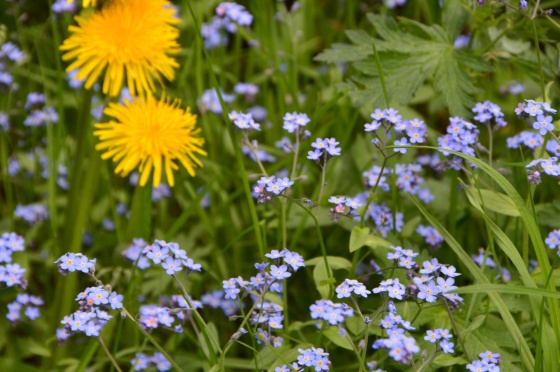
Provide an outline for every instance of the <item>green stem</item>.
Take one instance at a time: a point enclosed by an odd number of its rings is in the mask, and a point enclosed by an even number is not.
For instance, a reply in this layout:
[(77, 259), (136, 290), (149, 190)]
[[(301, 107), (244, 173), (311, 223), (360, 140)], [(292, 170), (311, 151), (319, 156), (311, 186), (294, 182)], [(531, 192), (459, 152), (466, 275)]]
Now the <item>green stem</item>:
[(387, 108), (389, 108), (389, 100), (383, 73), (381, 61), (380, 59), (374, 42), (372, 42), (372, 48), (373, 50), (376, 63), (376, 68), (377, 66), (381, 86), (382, 88), (383, 94)]
[(462, 337), (460, 333), (456, 323), (450, 310), (446, 300), (444, 298), (444, 302), (446, 310), (451, 321), (451, 322), (460, 344), (461, 344), (463, 351), (464, 354), (467, 360), (471, 360), (469, 356)]
[(333, 285), (335, 281), (335, 279), (329, 265), (327, 257), (326, 249), (322, 235), (318, 220), (309, 209), (304, 206), (296, 200), (288, 197), (284, 195), (281, 195), (293, 201), (297, 205), (305, 211), (313, 220), (315, 224), (323, 257), (327, 273), (329, 280), (329, 288), (330, 286), (329, 294), (329, 298), (332, 296), (334, 289)]
[(182, 372), (183, 370), (171, 357), (159, 343), (145, 330), (142, 327), (136, 320), (128, 311), (127, 309), (123, 307), (122, 310), (129, 319), (139, 328), (142, 333), (152, 344), (158, 351), (162, 353), (165, 357), (176, 370)]
[(434, 359), (437, 354), (437, 347), (435, 352), (434, 350), (434, 353), (421, 365), (419, 367), (416, 371), (416, 372), (420, 372), (431, 363), (433, 359)]
[(213, 337), (212, 333), (208, 331), (208, 327), (203, 319), (194, 306), (194, 305), (183, 284), (174, 274), (173, 277), (177, 283), (180, 287), (186, 302), (187, 302), (194, 317), (200, 328), (204, 338), (205, 338), (208, 348), (211, 353), (212, 357), (212, 363), (216, 364), (218, 361), (216, 353), (213, 346), (217, 347), (219, 353), (223, 352), (222, 351), (219, 346), (218, 341)]
[[(239, 333), (242, 328), (246, 325), (249, 320), (250, 316), (253, 312), (259, 303), (259, 302), (263, 301), (265, 295), (268, 291), (268, 287), (265, 287), (260, 295), (254, 303), (250, 310), (248, 311), (246, 316), (244, 316), (243, 320), (236, 333)], [(220, 362), (220, 367), (224, 369), (225, 357), (227, 353), (232, 346), (235, 340), (232, 337), (225, 346), (221, 355)]]
[(122, 371), (117, 362), (105, 344), (100, 336), (97, 339), (101, 345), (106, 354), (110, 360), (112, 364), (117, 371), (122, 372)]
[(321, 166), (322, 170), (321, 175), (321, 181), (318, 199), (317, 203), (317, 207), (316, 211), (315, 216), (318, 216), (319, 211), (325, 186), (326, 172), (327, 156), (329, 156), (325, 153), (324, 152), (323, 158), (323, 162)]
[(542, 100), (546, 102), (546, 92), (545, 88), (544, 75), (541, 58), (540, 51), (539, 43), (536, 25), (536, 23), (533, 19), (532, 23), (533, 27), (534, 40), (537, 59), (538, 64), (539, 68), (540, 80), (540, 84), (542, 96)]
[(197, 19), (192, 8), (190, 0), (185, 0), (194, 24), (199, 41), (200, 40), (204, 55), (208, 62), (211, 80), (221, 105), (223, 118), (226, 125), (230, 140), (232, 142), (239, 173), (245, 194), (255, 232), (257, 244), (262, 258), (264, 257), (265, 251), (264, 242), (261, 234), (261, 230), (250, 186), (248, 180), (247, 173), (240, 148), (236, 143), (237, 143), (236, 137), (229, 119), (229, 111), (224, 101), (215, 72), (214, 73), (212, 60), (204, 43), (201, 33), (201, 29)]

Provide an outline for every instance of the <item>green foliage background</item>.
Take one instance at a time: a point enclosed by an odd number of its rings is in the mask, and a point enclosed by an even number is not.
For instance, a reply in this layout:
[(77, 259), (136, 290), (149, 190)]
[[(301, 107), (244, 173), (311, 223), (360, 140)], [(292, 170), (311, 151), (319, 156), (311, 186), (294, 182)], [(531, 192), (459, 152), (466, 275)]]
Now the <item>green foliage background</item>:
[[(510, 125), (494, 135), (494, 163), (484, 155), (474, 160), (480, 169), (466, 175), (452, 170), (444, 174), (428, 173), (426, 184), (437, 197), (428, 207), (401, 192), (377, 193), (376, 198), (406, 215), (403, 231), (380, 238), (372, 228), (347, 219), (331, 222), (325, 202), (316, 220), (293, 203), (276, 202), (256, 207), (248, 194), (260, 171), (250, 159), (240, 157), (240, 136), (231, 131), (230, 122), (217, 114), (198, 112), (209, 155), (194, 179), (181, 169), (171, 198), (152, 204), (149, 188), (135, 188), (113, 173), (113, 164), (102, 161), (93, 147), (91, 97), (99, 93), (69, 89), (58, 47), (67, 36), (72, 17), (52, 15), (47, 1), (0, 2), (1, 39), (16, 41), (28, 55), (28, 62), (12, 69), (20, 90), (0, 95), (0, 109), (10, 112), (13, 124), (24, 120), (23, 104), (28, 91), (43, 91), (60, 116), (60, 124), (31, 131), (21, 125), (9, 133), (1, 132), (0, 232), (15, 231), (26, 238), (26, 254), (16, 258), (28, 270), (29, 290), (46, 300), (41, 319), (12, 327), (0, 316), (0, 369), (23, 371), (50, 370), (108, 370), (112, 367), (96, 341), (79, 335), (63, 346), (58, 346), (54, 335), (61, 317), (75, 310), (75, 293), (91, 283), (83, 275), (60, 276), (53, 262), (67, 250), (98, 258), (99, 277), (125, 295), (126, 307), (138, 311), (140, 294), (155, 303), (163, 295), (179, 294), (179, 288), (163, 270), (141, 275), (120, 255), (134, 237), (175, 241), (203, 268), (203, 273), (190, 275), (184, 286), (195, 299), (210, 289), (221, 289), (221, 281), (231, 277), (253, 275), (253, 263), (263, 261), (263, 253), (285, 246), (305, 256), (307, 268), (287, 279), (285, 346), (275, 351), (235, 344), (221, 365), (215, 365), (194, 333), (177, 334), (158, 329), (151, 334), (185, 370), (238, 370), (273, 369), (285, 360), (295, 360), (298, 347), (322, 346), (331, 351), (332, 371), (360, 370), (361, 366), (350, 342), (358, 343), (365, 331), (363, 322), (348, 320), (349, 342), (331, 329), (319, 334), (310, 320), (309, 304), (332, 293), (332, 285), (354, 276), (357, 265), (373, 258), (383, 267), (391, 265), (385, 258), (390, 244), (398, 244), (457, 267), (463, 275), (457, 281), (466, 303), (454, 317), (466, 347), (453, 356), (439, 355), (425, 369), (459, 370), (486, 349), (502, 354), (504, 371), (529, 370), (552, 371), (558, 364), (559, 316), (558, 312), (559, 258), (542, 244), (544, 235), (559, 227), (558, 179), (546, 178), (538, 188), (528, 185), (524, 167), (534, 153), (506, 149), (505, 138), (526, 129), (528, 124), (517, 119), (512, 112), (521, 98), (547, 102), (559, 109), (559, 16), (532, 16), (533, 2), (524, 14), (496, 0), (478, 8), (476, 1), (443, 0), (443, 11), (436, 1), (409, 1), (405, 7), (390, 10), (377, 1), (304, 0), (293, 13), (282, 2), (264, 1), (241, 2), (255, 17), (252, 28), (240, 28), (227, 47), (211, 50), (206, 57), (187, 5), (191, 3), (198, 25), (212, 16), (218, 1), (177, 1), (181, 9), (181, 52), (176, 80), (165, 85), (166, 94), (183, 99), (183, 103), (194, 108), (203, 91), (218, 87), (229, 93), (237, 82), (246, 81), (259, 85), (258, 103), (267, 109), (271, 125), (255, 136), (262, 148), (280, 159), (266, 168), (271, 173), (292, 166), (292, 158), (273, 146), (284, 134), (280, 121), (285, 112), (306, 112), (312, 120), (309, 127), (314, 138), (336, 137), (343, 155), (329, 163), (324, 195), (353, 195), (364, 190), (362, 173), (380, 161), (362, 128), (375, 108), (396, 107), (405, 118), (419, 117), (429, 123), (429, 145), (437, 145), (436, 137), (445, 131), (450, 115), (473, 119), (471, 109), (476, 102), (489, 100), (501, 106)], [(115, 316), (102, 335), (121, 366), (127, 366), (138, 350), (153, 350), (152, 346), (129, 320)], [(447, 310), (440, 306), (421, 310), (407, 301), (397, 309), (420, 330), (451, 326)], [(305, 175), (293, 187), (294, 198), (318, 200), (321, 170), (300, 153)], [(208, 332), (224, 345), (239, 326), (217, 310), (202, 309)], [(50, 220), (31, 227), (13, 216), (16, 205), (42, 201), (50, 207)], [(477, 267), (469, 256), (482, 247), (513, 274), (511, 283), (503, 284), (492, 269)], [(414, 231), (420, 223), (434, 225), (447, 240), (439, 250), (433, 252)], [(44, 137), (51, 171), (48, 181), (41, 179), (38, 163), (27, 159), (25, 151), (41, 144)], [(71, 168), (69, 193), (57, 188), (53, 171), (61, 163)], [(6, 164), (10, 155), (16, 156), (30, 176), (9, 177)], [(503, 94), (499, 88), (514, 79), (527, 85), (522, 97)], [(384, 301), (372, 297), (359, 304), (374, 314)], [(471, 34), (469, 47), (455, 50), (453, 43), (459, 34)], [(17, 292), (14, 288), (0, 290), (0, 305), (12, 301)], [(130, 220), (116, 214), (118, 202), (132, 206)], [(108, 233), (101, 227), (104, 218), (114, 219), (117, 230)], [(82, 245), (83, 231), (91, 232), (95, 241), (90, 248)], [(541, 9), (559, 9), (560, 1), (540, 1)], [(382, 367), (387, 370), (407, 369), (386, 358)], [(243, 112), (249, 105), (238, 100), (228, 108)], [(541, 268), (528, 272), (529, 259), (537, 259)], [(432, 352), (433, 347), (418, 336), (419, 346)], [(199, 202), (208, 193), (210, 206), (204, 209)], [(418, 154), (432, 153), (433, 148), (418, 148)], [(396, 162), (413, 161), (410, 152)], [(370, 340), (382, 334), (372, 326)], [(487, 144), (490, 138), (483, 131), (480, 143)], [(249, 47), (250, 40), (258, 40), (258, 47)]]

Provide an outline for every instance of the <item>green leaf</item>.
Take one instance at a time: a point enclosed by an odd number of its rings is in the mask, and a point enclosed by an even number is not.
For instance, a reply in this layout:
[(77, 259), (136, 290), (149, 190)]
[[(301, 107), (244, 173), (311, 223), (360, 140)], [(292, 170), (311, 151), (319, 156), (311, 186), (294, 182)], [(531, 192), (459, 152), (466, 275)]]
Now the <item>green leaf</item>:
[(128, 240), (131, 240), (135, 238), (141, 238), (148, 239), (151, 233), (152, 196), (151, 198), (152, 190), (152, 180), (150, 176), (146, 186), (137, 185), (134, 193), (127, 233)]
[(484, 323), (486, 319), (486, 315), (481, 314), (481, 315), (476, 316), (470, 323), (468, 327), (463, 331), (462, 336), (465, 338), (473, 331), (477, 329)]
[[(449, 246), (479, 283), (489, 284), (488, 278), (484, 274), (481, 269), (477, 266), (456, 240), (454, 236), (447, 231), (443, 226), (425, 207), (417, 198), (409, 194), (407, 194), (412, 201), (424, 216), (438, 231), (443, 237)], [(491, 299), (501, 315), (508, 330), (523, 358), (524, 365), (527, 369), (531, 369), (534, 364), (535, 359), (516, 321), (511, 314), (502, 298), (496, 292), (489, 292), (488, 295)]]
[[(541, 269), (545, 277), (548, 277), (551, 270), (551, 265), (548, 257), (548, 253), (545, 247), (536, 218), (516, 189), (504, 176), (483, 161), (474, 157), (455, 151), (449, 151), (449, 152), (466, 160), (477, 166), (480, 170), (488, 175), (509, 196), (519, 211), (521, 219), (526, 228), (533, 245), (534, 251)], [(551, 323), (557, 339), (560, 339), (560, 310), (558, 307), (558, 302), (552, 298), (548, 298)], [(550, 281), (547, 286), (550, 291), (557, 291), (553, 281)], [(433, 149), (437, 150), (439, 148), (428, 146), (413, 146), (417, 148)], [(534, 364), (534, 359), (531, 354), (531, 360)], [(529, 362), (524, 358), (524, 363)], [(502, 307), (503, 303), (498, 305)], [(505, 323), (508, 325), (509, 321)]]
[(481, 195), (486, 209), (505, 215), (516, 217), (520, 216), (519, 211), (509, 196), (505, 195), (505, 194), (485, 189), (478, 190), (466, 193), (469, 200), (477, 209), (482, 210), (481, 203)]
[(549, 297), (553, 298), (560, 299), (560, 292), (539, 288), (532, 288), (521, 286), (517, 286), (498, 284), (476, 284), (472, 285), (458, 288), (449, 292), (462, 293), (482, 293), (493, 292), (502, 293), (517, 294), (534, 296), (543, 297)]
[(350, 238), (350, 252), (354, 252), (364, 246), (367, 246), (373, 249), (380, 248), (378, 247), (388, 248), (393, 244), (380, 237), (369, 234), (369, 229), (365, 228), (353, 227)]
[(469, 362), (462, 357), (455, 357), (449, 354), (440, 354), (431, 362), (437, 366), (444, 367), (456, 365), (465, 365)]
[[(275, 368), (287, 363), (289, 363), (296, 360), (299, 353), (298, 349), (306, 349), (311, 347), (311, 344), (299, 344), (292, 348), (283, 347), (279, 348), (275, 348), (280, 356), (272, 363), (268, 369), (268, 372), (274, 372)], [(254, 362), (251, 369), (254, 370)], [(272, 350), (269, 348), (267, 348), (263, 350)]]
[[(348, 270), (352, 268), (352, 263), (348, 260), (342, 257), (334, 256), (327, 256), (327, 260), (331, 269), (333, 270), (344, 269)], [(324, 265), (324, 258), (321, 256), (304, 261), (307, 266), (312, 266), (322, 264)]]
[(350, 332), (354, 335), (360, 335), (366, 330), (366, 326), (363, 320), (357, 316), (353, 316), (346, 319), (345, 323), (348, 330)]
[(461, 32), (469, 17), (469, 13), (464, 7), (460, 0), (447, 0), (443, 9), (442, 18), (442, 24), (444, 28), (452, 39), (455, 39)]
[(421, 222), (422, 221), (421, 216), (415, 216), (407, 221), (404, 225), (402, 229), (402, 234), (403, 238), (408, 238), (412, 236), (412, 235), (416, 230), (416, 229)]
[(332, 327), (327, 328), (324, 333), (325, 336), (332, 342), (338, 346), (348, 350), (353, 350), (353, 346), (352, 344), (346, 337), (342, 336), (339, 332), (339, 328), (337, 327), (332, 326)]
[(316, 287), (322, 298), (329, 299), (330, 291), (331, 286), (329, 281), (331, 277), (328, 273), (325, 264), (321, 260), (316, 266), (313, 271), (313, 276)]

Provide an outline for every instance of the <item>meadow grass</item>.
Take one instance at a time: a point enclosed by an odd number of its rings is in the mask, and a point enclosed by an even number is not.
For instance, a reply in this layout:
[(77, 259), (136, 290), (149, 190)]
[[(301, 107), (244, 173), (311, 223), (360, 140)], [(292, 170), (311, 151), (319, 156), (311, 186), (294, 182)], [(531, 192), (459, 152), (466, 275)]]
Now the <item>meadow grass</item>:
[[(122, 100), (102, 93), (102, 77), (94, 88), (70, 87), (61, 45), (71, 37), (72, 12), (54, 12), (52, 2), (11, 1), (0, 4), (1, 71), (14, 79), (0, 84), (0, 303), (6, 316), (0, 318), (0, 370), (182, 370), (186, 371), (393, 370), (557, 370), (560, 333), (558, 227), (559, 128), (557, 119), (560, 21), (546, 10), (560, 8), (560, 1), (508, 1), (411, 1), (392, 7), (393, 1), (239, 1), (252, 18), (249, 26), (238, 19), (234, 32), (209, 30), (213, 17), (232, 17), (219, 1), (175, 1), (179, 47), (174, 79), (155, 83), (155, 97), (177, 98), (196, 115), (205, 154), (195, 155), (202, 163), (193, 176), (178, 162), (173, 188), (167, 173), (161, 187), (153, 188), (154, 174), (140, 187), (139, 174), (115, 175), (116, 162), (101, 158), (99, 126), (116, 118), (103, 108)], [(57, 114), (32, 124), (33, 111), (50, 108)], [(242, 81), (258, 88), (258, 93), (234, 92)], [(94, 8), (77, 10), (91, 15), (112, 4), (103, 0)], [(96, 313), (77, 326), (78, 308)], [(45, 102), (30, 103), (30, 92), (44, 94)], [(9, 53), (9, 41), (23, 51), (21, 57)], [(543, 118), (529, 112), (533, 104)]]

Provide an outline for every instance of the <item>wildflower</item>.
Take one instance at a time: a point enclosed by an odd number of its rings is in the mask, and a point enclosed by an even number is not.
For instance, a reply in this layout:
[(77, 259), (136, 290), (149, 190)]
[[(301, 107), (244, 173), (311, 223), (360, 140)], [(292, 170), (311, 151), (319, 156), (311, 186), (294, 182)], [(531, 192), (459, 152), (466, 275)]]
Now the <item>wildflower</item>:
[(118, 164), (114, 172), (126, 176), (138, 166), (141, 173), (139, 182), (141, 186), (146, 185), (153, 168), (154, 172), (153, 186), (159, 187), (164, 169), (170, 186), (174, 185), (173, 170), (178, 169), (177, 160), (185, 167), (191, 176), (195, 175), (194, 167), (203, 165), (195, 154), (207, 155), (205, 151), (201, 149), (204, 139), (196, 137), (200, 130), (195, 128), (196, 122), (196, 116), (191, 114), (189, 108), (183, 110), (178, 107), (178, 100), (170, 104), (165, 97), (158, 101), (151, 96), (146, 98), (142, 97), (132, 101), (125, 101), (124, 105), (112, 103), (105, 110), (106, 114), (115, 118), (119, 122), (97, 123), (94, 135), (99, 137), (100, 143), (96, 144), (96, 149), (101, 151), (106, 150), (101, 158), (106, 159), (113, 158)]
[(311, 145), (315, 150), (309, 152), (307, 158), (311, 160), (318, 160), (324, 154), (330, 156), (340, 156), (341, 149), (336, 146), (340, 143), (333, 138), (324, 138), (326, 139), (317, 138)]
[(395, 147), (396, 146), (398, 147), (393, 150), (396, 152), (398, 152), (402, 154), (406, 153), (407, 149), (403, 147), (409, 146), (409, 143), (408, 145), (407, 141), (406, 137), (404, 137), (400, 140), (396, 140), (394, 143)]
[(441, 265), (440, 268), (440, 270), (442, 274), (451, 278), (461, 275), (462, 274), (455, 272), (458, 270), (454, 267), (456, 266), (447, 266)]
[(479, 356), (482, 359), (488, 361), (486, 362), (494, 363), (498, 363), (498, 362), (500, 358), (500, 354), (491, 352), (492, 351), (485, 351), (487, 352), (480, 353)]
[(425, 238), (427, 243), (434, 247), (438, 247), (444, 240), (440, 233), (434, 228), (430, 226), (419, 225), (416, 231), (419, 234)]
[(437, 258), (435, 258), (430, 261), (424, 261), (423, 264), (424, 269), (420, 269), (420, 273), (427, 274), (431, 274), (436, 272), (440, 268), (440, 264), (438, 262)]
[(171, 257), (167, 257), (165, 261), (165, 262), (162, 263), (162, 268), (166, 269), (166, 273), (170, 275), (174, 275), (174, 273), (182, 270), (182, 266), (180, 265), (182, 264), (181, 260), (176, 260)]
[(122, 308), (123, 304), (122, 305), (123, 296), (114, 291), (113, 291), (109, 297), (108, 300), (110, 305), (112, 309), (118, 309)]
[(251, 129), (260, 130), (260, 124), (256, 123), (253, 119), (252, 114), (248, 114), (238, 113), (236, 111), (232, 111), (229, 115), (230, 119), (233, 121), (234, 125), (238, 127), (240, 129)]
[(289, 266), (291, 270), (296, 271), (301, 267), (305, 267), (305, 265), (304, 260), (302, 256), (295, 252), (289, 252), (289, 251), (284, 253), (283, 260)]
[(89, 259), (84, 255), (80, 253), (67, 253), (62, 256), (54, 262), (58, 264), (59, 272), (63, 275), (76, 271), (80, 271), (87, 274), (87, 273), (95, 271), (96, 259)]
[(440, 347), (441, 347), (443, 352), (446, 353), (454, 353), (453, 346), (454, 348), (454, 343), (450, 342), (449, 341), (445, 339), (440, 343)]
[(155, 87), (152, 79), (161, 81), (163, 76), (169, 80), (174, 80), (174, 69), (179, 64), (167, 54), (177, 54), (181, 50), (178, 42), (179, 32), (175, 25), (181, 21), (175, 17), (175, 11), (167, 0), (117, 0), (109, 3), (97, 12), (82, 16), (75, 16), (78, 26), (69, 26), (71, 36), (65, 40), (60, 49), (66, 52), (63, 56), (63, 60), (75, 60), (66, 70), (78, 69), (77, 79), (86, 79), (85, 88), (90, 89), (101, 74), (105, 71), (105, 75), (102, 89), (103, 93), (115, 97), (120, 93), (125, 74), (128, 87), (133, 96), (154, 91)]
[(423, 299), (428, 302), (435, 302), (437, 299), (436, 295), (437, 296), (441, 291), (441, 290), (433, 281), (429, 281), (428, 285), (423, 285), (425, 284), (420, 285), (419, 288), (418, 298)]
[(48, 219), (49, 215), (46, 205), (38, 203), (37, 204), (23, 205), (17, 205), (14, 214), (17, 217), (22, 218), (28, 223), (32, 225), (41, 221)]
[(345, 279), (344, 282), (339, 285), (336, 289), (337, 294), (337, 298), (341, 298), (350, 297), (352, 292), (359, 296), (366, 297), (372, 292), (367, 290), (365, 286), (357, 280)]
[(554, 129), (554, 125), (552, 123), (552, 116), (548, 116), (540, 115), (537, 117), (537, 121), (533, 123), (533, 128), (539, 130), (540, 135), (545, 135), (548, 131), (552, 131)]
[(291, 273), (287, 272), (288, 268), (286, 265), (282, 265), (279, 267), (275, 265), (271, 265), (270, 271), (270, 275), (274, 278), (278, 280), (282, 280), (283, 279), (291, 276)]
[[(217, 114), (222, 114), (222, 109), (220, 101), (215, 89), (210, 89), (204, 91), (202, 95), (197, 101), (198, 104), (202, 112), (210, 111)], [(226, 94), (223, 92), (221, 92), (222, 98), (225, 103), (229, 103), (235, 101), (235, 95), (231, 94)]]
[(434, 329), (436, 330), (429, 330), (426, 332), (426, 336), (423, 338), (427, 341), (434, 343), (440, 340), (441, 338), (441, 334), (439, 329)]
[(560, 247), (560, 231), (558, 230), (554, 230), (549, 233), (549, 234), (545, 240), (545, 244), (551, 249), (555, 249)]
[(310, 306), (310, 310), (312, 319), (318, 319), (326, 321), (332, 325), (336, 325), (342, 323), (347, 317), (351, 317), (354, 315), (354, 311), (348, 306), (344, 304), (339, 303), (335, 303), (329, 300), (317, 300), (314, 304)]

